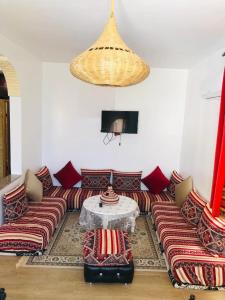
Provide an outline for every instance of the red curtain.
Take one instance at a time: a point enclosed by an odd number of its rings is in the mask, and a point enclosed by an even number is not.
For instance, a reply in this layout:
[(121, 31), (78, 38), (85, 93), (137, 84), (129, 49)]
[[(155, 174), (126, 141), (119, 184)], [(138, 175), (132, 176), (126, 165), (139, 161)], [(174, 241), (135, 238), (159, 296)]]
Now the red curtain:
[(214, 170), (212, 188), (211, 197), (211, 201), (210, 206), (211, 204), (212, 212), (214, 217), (220, 215), (220, 207), (222, 200), (222, 192), (225, 182), (225, 69), (224, 71), (224, 75), (223, 80), (221, 100), (220, 109), (219, 121), (217, 137), (217, 141), (215, 155)]

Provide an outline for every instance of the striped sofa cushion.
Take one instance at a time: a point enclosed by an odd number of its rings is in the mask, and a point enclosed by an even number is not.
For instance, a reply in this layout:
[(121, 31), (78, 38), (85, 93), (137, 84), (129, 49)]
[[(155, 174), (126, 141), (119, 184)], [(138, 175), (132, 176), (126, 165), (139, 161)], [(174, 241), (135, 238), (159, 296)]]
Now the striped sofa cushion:
[(19, 252), (32, 252), (42, 250), (46, 248), (53, 234), (55, 229), (61, 220), (66, 210), (66, 201), (61, 198), (54, 198), (44, 197), (42, 202), (36, 203), (35, 202), (29, 203), (29, 209), (21, 218), (10, 224), (5, 224), (0, 227), (0, 251)]
[(171, 197), (175, 198), (175, 188), (176, 184), (177, 184), (181, 183), (184, 179), (178, 172), (174, 170), (171, 175), (170, 182), (169, 186), (167, 187), (167, 191), (170, 193)]
[(128, 233), (117, 229), (116, 230), (104, 229), (97, 229), (95, 230), (87, 231), (85, 235), (84, 242), (83, 252), (84, 262), (89, 265), (106, 266), (114, 266), (127, 265), (133, 260), (132, 253), (128, 237)]
[(225, 285), (225, 257), (216, 257), (209, 252), (201, 243), (198, 236), (195, 228), (191, 225), (185, 222), (178, 207), (174, 204), (170, 203), (154, 203), (152, 206), (152, 214), (157, 230), (158, 235), (162, 244), (167, 260), (173, 276), (179, 284), (180, 283), (195, 285), (200, 285), (210, 287), (222, 286)]
[(9, 223), (14, 221), (20, 218), (25, 214), (28, 209), (28, 205), (25, 192), (25, 186), (26, 185), (22, 184), (21, 185), (15, 188), (9, 192), (3, 195), (3, 203), (4, 221), (5, 223)]
[(90, 169), (81, 169), (82, 183), (81, 187), (84, 189), (101, 189), (106, 190), (109, 185), (110, 185), (111, 173), (111, 169), (104, 169), (100, 170)]
[(191, 191), (188, 195), (181, 208), (181, 212), (186, 221), (193, 225), (193, 226), (197, 226), (205, 206), (206, 206), (206, 202), (203, 199), (197, 192), (193, 191)]
[(113, 178), (112, 181), (113, 189), (117, 191), (140, 191), (141, 187), (141, 183), (142, 171), (138, 172), (122, 172), (113, 170), (112, 173)]
[[(102, 194), (105, 190), (87, 189), (77, 188), (65, 189), (61, 187), (53, 187), (45, 193), (45, 196), (60, 197), (64, 198), (67, 202), (67, 206), (69, 210), (74, 210), (72, 209), (80, 210), (82, 206), (85, 199), (92, 196)], [(138, 204), (141, 212), (143, 213), (147, 213), (151, 211), (151, 204), (154, 202), (173, 202), (173, 200), (167, 192), (164, 192), (160, 194), (152, 194), (148, 191), (142, 191), (126, 192), (118, 191), (116, 192), (120, 195), (126, 196), (131, 198), (135, 200)]]
[(35, 174), (40, 181), (42, 182), (43, 186), (43, 191), (45, 192), (49, 190), (53, 185), (51, 176), (49, 170), (45, 165), (44, 167), (43, 167)]
[(223, 255), (225, 259), (225, 220), (221, 219), (217, 217), (213, 217), (211, 208), (207, 205), (205, 207), (198, 224), (198, 229), (197, 231), (200, 239), (204, 247), (214, 254)]
[(45, 196), (52, 197), (61, 197), (65, 199), (67, 203), (67, 209), (70, 210), (80, 210), (83, 204), (84, 200), (92, 196), (101, 194), (105, 191), (103, 190), (78, 188), (74, 187), (70, 189), (64, 189), (62, 186), (58, 187), (54, 186), (45, 193)]

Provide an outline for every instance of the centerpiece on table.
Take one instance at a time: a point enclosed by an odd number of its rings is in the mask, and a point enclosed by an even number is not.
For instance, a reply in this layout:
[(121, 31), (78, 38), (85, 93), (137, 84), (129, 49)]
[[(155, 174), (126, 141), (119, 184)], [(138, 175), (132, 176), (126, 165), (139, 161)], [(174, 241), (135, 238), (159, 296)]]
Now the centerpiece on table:
[(107, 191), (103, 193), (100, 197), (101, 203), (105, 205), (114, 205), (118, 203), (119, 201), (119, 197), (114, 191), (112, 187), (113, 186), (108, 186), (108, 187)]

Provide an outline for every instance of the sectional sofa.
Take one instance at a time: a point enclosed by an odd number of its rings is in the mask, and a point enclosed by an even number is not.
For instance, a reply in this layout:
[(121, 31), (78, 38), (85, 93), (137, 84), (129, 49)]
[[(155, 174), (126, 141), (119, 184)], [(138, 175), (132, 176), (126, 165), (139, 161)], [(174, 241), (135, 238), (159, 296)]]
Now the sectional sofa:
[[(43, 200), (38, 202), (29, 201), (26, 196), (26, 190), (25, 183), (14, 189), (3, 197), (5, 219), (5, 223), (0, 226), (0, 252), (16, 253), (17, 255), (40, 254), (45, 250), (55, 230), (66, 211), (80, 210), (85, 199), (91, 196), (100, 194), (104, 192), (110, 183), (110, 178), (112, 170), (90, 170), (82, 169), (83, 176), (82, 187), (65, 188), (61, 186), (53, 186), (51, 175), (47, 167), (43, 167), (36, 175), (41, 182), (43, 187)], [(141, 172), (130, 172), (125, 174), (117, 173), (117, 192), (118, 194), (127, 196), (137, 201), (141, 212), (144, 214), (149, 214), (152, 202), (169, 202), (173, 201), (169, 193), (165, 191), (159, 194), (153, 194), (146, 190), (140, 190), (140, 186)], [(126, 176), (125, 183), (120, 180)], [(11, 219), (6, 215), (10, 215), (14, 218)], [(125, 187), (125, 191), (121, 190)], [(137, 175), (139, 178), (137, 181)]]
[(3, 200), (4, 202), (4, 211), (5, 223), (0, 226), (0, 252), (15, 253), (18, 255), (31, 254), (41, 254), (47, 246), (55, 230), (66, 211), (67, 206), (65, 199), (56, 197), (43, 197), (42, 202), (28, 202), (25, 196), (25, 185), (23, 183), (5, 195)]
[(178, 208), (174, 202), (161, 202), (152, 204), (152, 217), (159, 240), (161, 248), (165, 255), (168, 266), (168, 272), (172, 282), (175, 287), (188, 287), (206, 289), (225, 289), (225, 222), (218, 218), (213, 217), (210, 207), (196, 191), (191, 191), (188, 195), (182, 207)]
[[(80, 210), (85, 199), (91, 196), (103, 193), (110, 183), (110, 178), (112, 171), (114, 178), (113, 185), (118, 194), (130, 197), (137, 201), (141, 212), (152, 218), (159, 240), (161, 248), (164, 253), (168, 266), (168, 272), (174, 287), (197, 287), (207, 289), (225, 289), (225, 223), (218, 218), (213, 218), (209, 207), (203, 198), (193, 189), (186, 195), (182, 204), (179, 208), (175, 198), (178, 188), (187, 181), (177, 172), (173, 171), (167, 188), (159, 193), (151, 192), (147, 190), (140, 190), (140, 184), (141, 172), (126, 173), (109, 170), (82, 170), (82, 187), (71, 187), (53, 186), (52, 179), (47, 167), (43, 167), (36, 175), (43, 187), (44, 194), (41, 202), (25, 201), (25, 188), (23, 184), (4, 196), (6, 223), (0, 227), (0, 251), (13, 252), (18, 255), (27, 254), (40, 254), (45, 250), (56, 228), (67, 210)], [(11, 213), (14, 202), (24, 202), (13, 213), (15, 220), (10, 222), (7, 218)]]

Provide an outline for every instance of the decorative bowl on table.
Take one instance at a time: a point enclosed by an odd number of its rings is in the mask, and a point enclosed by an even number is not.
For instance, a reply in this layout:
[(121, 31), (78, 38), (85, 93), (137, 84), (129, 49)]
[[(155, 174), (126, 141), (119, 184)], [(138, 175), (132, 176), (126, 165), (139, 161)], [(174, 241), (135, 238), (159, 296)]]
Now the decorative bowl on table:
[(109, 186), (106, 192), (103, 193), (100, 197), (101, 203), (104, 205), (114, 205), (118, 203), (119, 201), (119, 197), (114, 191), (112, 187), (113, 186)]

